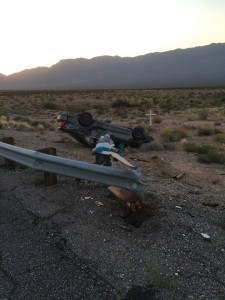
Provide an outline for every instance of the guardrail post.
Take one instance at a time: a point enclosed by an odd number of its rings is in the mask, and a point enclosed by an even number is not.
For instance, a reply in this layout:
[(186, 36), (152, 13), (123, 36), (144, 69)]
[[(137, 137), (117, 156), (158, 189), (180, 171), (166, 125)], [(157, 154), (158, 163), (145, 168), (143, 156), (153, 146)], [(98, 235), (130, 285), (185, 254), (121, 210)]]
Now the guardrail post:
[[(49, 186), (57, 184), (57, 175), (53, 173), (45, 172), (44, 173), (44, 185)], [(56, 148), (50, 147), (48, 148), (46, 148), (39, 150), (38, 151), (45, 154), (56, 155)]]
[[(4, 163), (4, 167), (5, 167), (9, 169), (15, 169), (16, 165), (16, 162), (8, 159), (6, 158), (5, 157)], [(14, 138), (12, 137), (3, 137), (2, 140), (2, 142), (7, 144), (14, 145)]]

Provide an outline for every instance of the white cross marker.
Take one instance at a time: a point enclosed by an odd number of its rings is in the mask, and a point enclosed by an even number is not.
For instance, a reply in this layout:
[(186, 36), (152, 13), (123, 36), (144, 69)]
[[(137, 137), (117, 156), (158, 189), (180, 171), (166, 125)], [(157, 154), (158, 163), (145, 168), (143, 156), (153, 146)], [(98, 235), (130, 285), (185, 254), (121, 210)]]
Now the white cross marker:
[(145, 114), (145, 116), (149, 116), (149, 124), (151, 127), (152, 123), (152, 116), (153, 116), (157, 115), (153, 113), (152, 112), (150, 108), (149, 114)]

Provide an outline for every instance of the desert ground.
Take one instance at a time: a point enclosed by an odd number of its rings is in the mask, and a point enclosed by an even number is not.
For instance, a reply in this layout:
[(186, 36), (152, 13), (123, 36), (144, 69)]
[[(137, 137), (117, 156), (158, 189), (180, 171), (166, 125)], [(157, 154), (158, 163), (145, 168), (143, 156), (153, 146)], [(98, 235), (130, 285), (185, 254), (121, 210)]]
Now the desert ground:
[[(94, 158), (91, 154), (91, 149), (79, 143), (67, 134), (57, 130), (56, 116), (63, 112), (74, 114), (88, 110), (96, 119), (126, 127), (142, 126), (154, 138), (154, 142), (139, 148), (128, 147), (126, 151), (126, 159), (136, 166), (141, 167), (142, 179), (145, 184), (144, 206), (142, 210), (134, 214), (129, 212), (111, 195), (105, 186), (92, 182), (77, 182), (74, 178), (59, 176), (57, 186), (46, 187), (39, 182), (31, 170), (18, 168), (14, 170), (8, 170), (2, 166), (1, 177), (7, 178), (7, 184), (0, 187), (9, 199), (15, 198), (21, 203), (24, 210), (32, 214), (38, 224), (43, 230), (43, 235), (49, 231), (54, 232), (54, 238), (64, 242), (61, 251), (69, 251), (82, 259), (110, 284), (115, 299), (205, 299), (220, 300), (225, 299), (225, 140), (225, 88), (209, 89), (116, 90), (84, 91), (0, 91), (0, 138), (12, 136), (16, 146), (34, 150), (50, 147), (55, 147), (59, 156), (93, 163)], [(148, 114), (150, 110), (154, 113), (151, 126)], [(124, 168), (119, 162), (114, 162), (113, 167)]]

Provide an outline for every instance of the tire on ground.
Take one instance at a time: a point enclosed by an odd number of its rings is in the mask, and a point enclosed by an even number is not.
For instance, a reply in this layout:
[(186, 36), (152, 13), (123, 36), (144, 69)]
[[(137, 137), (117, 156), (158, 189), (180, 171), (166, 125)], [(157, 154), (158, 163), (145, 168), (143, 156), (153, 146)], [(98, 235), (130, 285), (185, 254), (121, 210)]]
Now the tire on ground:
[(85, 113), (81, 113), (79, 117), (78, 116), (78, 120), (81, 126), (82, 125), (83, 127), (87, 127), (93, 124), (94, 121), (91, 113), (87, 112), (83, 112)]
[(145, 132), (143, 127), (136, 127), (132, 129), (132, 134), (134, 139), (137, 140), (141, 140), (145, 139)]

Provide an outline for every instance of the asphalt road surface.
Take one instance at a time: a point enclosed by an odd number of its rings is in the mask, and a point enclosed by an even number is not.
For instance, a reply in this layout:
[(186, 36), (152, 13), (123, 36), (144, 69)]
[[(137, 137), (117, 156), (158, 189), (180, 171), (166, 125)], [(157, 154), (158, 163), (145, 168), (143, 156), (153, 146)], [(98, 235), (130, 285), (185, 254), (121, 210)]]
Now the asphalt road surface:
[(24, 210), (20, 203), (15, 198), (7, 196), (6, 187), (7, 183), (4, 179), (1, 170), (0, 193), (0, 300), (19, 299), (27, 300), (60, 299), (60, 300), (67, 299), (93, 299), (115, 299), (113, 288), (106, 282), (96, 274), (94, 270), (89, 268), (85, 262), (81, 260), (72, 253), (69, 253), (63, 246), (63, 240), (58, 240), (53, 229), (46, 230), (45, 226), (39, 226), (34, 215)]

